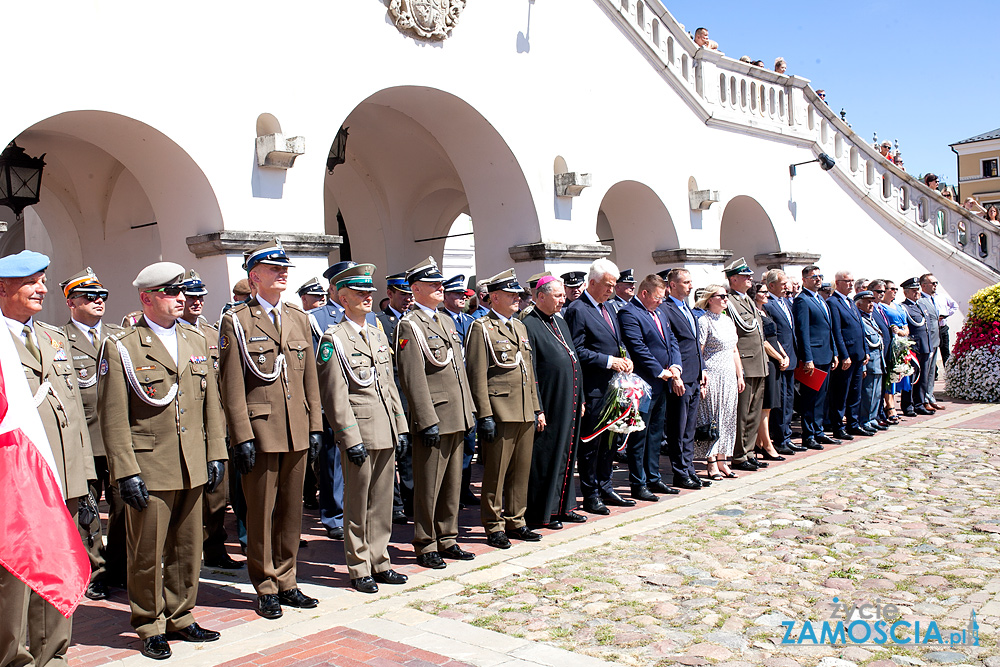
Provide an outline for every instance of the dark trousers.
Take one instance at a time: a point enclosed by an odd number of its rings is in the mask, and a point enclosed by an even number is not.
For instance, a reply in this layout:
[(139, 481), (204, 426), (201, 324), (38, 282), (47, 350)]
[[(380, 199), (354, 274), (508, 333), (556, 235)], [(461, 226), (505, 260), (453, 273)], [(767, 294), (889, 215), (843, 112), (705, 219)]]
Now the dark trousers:
[(948, 324), (939, 325), (939, 348), (940, 356), (942, 360), (942, 364), (946, 363), (950, 355), (950, 333)]
[(319, 497), (320, 515), (321, 521), (326, 529), (342, 528), (344, 520), (343, 507), (343, 498), (344, 486), (340, 455), (332, 429), (325, 424), (321, 447), (316, 462)]
[[(818, 391), (810, 388), (803, 384), (799, 389), (803, 441), (813, 440), (817, 436), (823, 434), (823, 425), (826, 412), (826, 399), (830, 379), (828, 375), (824, 380)], [(815, 369), (828, 372), (831, 364), (815, 364)]]
[(461, 492), (463, 496), (468, 495), (472, 495), (471, 486), (471, 465), (476, 449), (476, 429), (472, 428), (465, 436), (464, 441), (464, 449), (462, 471), (462, 479)]
[(864, 364), (852, 359), (852, 365), (846, 370), (833, 370), (829, 379), (830, 387), (829, 406), (827, 420), (830, 427), (835, 430), (844, 428), (844, 420), (846, 415), (847, 428), (857, 428), (859, 424), (859, 413), (861, 397), (861, 382)]
[[(928, 400), (925, 395), (925, 374), (931, 366), (929, 362), (931, 355), (927, 353), (920, 353), (916, 353), (918, 363), (920, 370), (920, 375), (914, 383), (911, 375), (911, 388), (909, 391), (901, 390), (901, 407), (904, 412), (915, 406), (923, 406)], [(930, 385), (933, 386), (933, 380)]]
[(124, 504), (119, 495), (117, 487), (111, 479), (106, 456), (94, 456), (97, 479), (89, 482), (90, 493), (94, 496), (95, 502), (99, 503), (103, 495), (109, 505), (107, 528), (105, 532), (106, 544), (100, 545), (100, 531), (96, 532), (95, 539), (98, 543), (98, 551), (100, 555), (100, 564), (95, 563), (95, 558), (91, 558), (92, 569), (97, 565), (92, 574), (91, 581), (101, 581), (124, 587), (126, 579), (127, 562), (125, 540)]
[(765, 377), (745, 377), (745, 390), (738, 395), (736, 437), (732, 461), (737, 462), (746, 461), (753, 453), (756, 443), (757, 434), (762, 416), (762, 409)]
[(670, 460), (674, 476), (696, 476), (696, 471), (693, 462), (694, 435), (696, 427), (697, 415), (700, 404), (700, 382), (685, 383), (685, 394), (679, 397), (671, 391), (665, 390), (665, 411), (664, 434), (666, 438), (666, 452)]
[(642, 418), (647, 427), (642, 432), (630, 434), (627, 443), (627, 452), (630, 486), (642, 486), (660, 481), (659, 459), (667, 407), (667, 396), (668, 390), (664, 390), (653, 394), (646, 412), (642, 413)]
[[(403, 456), (396, 456), (396, 478), (394, 482), (393, 501), (393, 512), (402, 512), (409, 517), (414, 516), (414, 480), (413, 473), (412, 450)], [(411, 442), (415, 441), (411, 433)]]
[[(581, 492), (584, 499), (595, 498), (612, 491), (611, 478), (613, 467), (614, 448), (610, 442), (611, 438), (617, 443), (617, 434), (606, 431), (589, 442), (579, 442), (577, 463)], [(599, 411), (602, 401), (600, 397), (586, 401), (586, 410), (582, 422), (582, 436), (589, 436), (599, 429)]]
[(791, 422), (794, 409), (795, 393), (794, 370), (790, 368), (784, 371), (778, 371), (777, 378), (777, 385), (780, 404), (779, 408), (772, 408), (769, 417), (769, 428), (770, 436), (775, 446), (780, 446), (790, 444), (792, 435)]

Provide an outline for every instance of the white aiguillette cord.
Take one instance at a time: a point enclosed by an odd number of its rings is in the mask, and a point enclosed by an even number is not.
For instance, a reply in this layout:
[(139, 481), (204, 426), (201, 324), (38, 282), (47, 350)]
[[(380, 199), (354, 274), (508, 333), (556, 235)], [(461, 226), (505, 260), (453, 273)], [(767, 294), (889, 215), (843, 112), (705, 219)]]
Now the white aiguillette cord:
[(501, 368), (510, 369), (514, 368), (523, 363), (523, 358), (520, 350), (518, 350), (513, 361), (511, 362), (501, 362), (497, 357), (489, 338), (486, 325), (481, 327), (486, 346), (489, 351), (494, 364)]
[(133, 364), (128, 351), (120, 341), (115, 341), (116, 346), (120, 356), (125, 373), (129, 383), (138, 397), (143, 401), (148, 404), (155, 407), (163, 407), (173, 402), (178, 390), (178, 383), (173, 383), (166, 396), (161, 399), (154, 399), (148, 396), (143, 390), (136, 376)]
[[(437, 367), (442, 368), (453, 362), (453, 350), (449, 347), (448, 352), (444, 361), (438, 361), (430, 350), (426, 339), (423, 333), (419, 327), (414, 326), (412, 322), (407, 317), (406, 321), (409, 325), (414, 338), (428, 362)], [(397, 336), (397, 345), (398, 343), (398, 334)]]
[(366, 380), (361, 380), (353, 371), (347, 358), (344, 350), (340, 341), (335, 334), (331, 333), (332, 343), (336, 351), (343, 371), (347, 375), (358, 385), (365, 388), (370, 387), (375, 380), (377, 372), (373, 364), (371, 370), (371, 376)]
[(230, 312), (233, 321), (235, 334), (237, 340), (237, 344), (244, 362), (244, 366), (250, 369), (252, 373), (262, 380), (268, 382), (272, 382), (278, 378), (285, 370), (285, 357), (283, 353), (279, 353), (275, 358), (273, 370), (269, 374), (259, 370), (253, 361), (249, 352), (246, 346), (246, 339), (244, 330), (240, 321), (235, 314)]

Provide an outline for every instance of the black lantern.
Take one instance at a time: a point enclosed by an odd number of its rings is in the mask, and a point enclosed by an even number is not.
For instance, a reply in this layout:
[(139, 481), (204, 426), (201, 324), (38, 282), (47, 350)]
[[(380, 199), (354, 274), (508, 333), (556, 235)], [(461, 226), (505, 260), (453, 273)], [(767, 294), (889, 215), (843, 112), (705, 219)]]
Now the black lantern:
[(23, 149), (18, 147), (13, 140), (0, 155), (0, 205), (11, 208), (19, 218), (25, 207), (33, 205), (39, 202), (42, 173), (45, 165), (44, 156), (33, 158), (27, 155)]
[(348, 128), (342, 126), (339, 130), (332, 145), (327, 161), (327, 168), (329, 173), (332, 174), (334, 169), (337, 165), (344, 164), (346, 160), (346, 144), (348, 136)]
[(820, 153), (817, 159), (795, 164), (789, 166), (790, 177), (794, 178), (796, 175), (796, 167), (799, 166), (816, 162), (820, 163), (821, 170), (828, 171), (835, 167), (836, 163), (834, 159), (825, 153)]

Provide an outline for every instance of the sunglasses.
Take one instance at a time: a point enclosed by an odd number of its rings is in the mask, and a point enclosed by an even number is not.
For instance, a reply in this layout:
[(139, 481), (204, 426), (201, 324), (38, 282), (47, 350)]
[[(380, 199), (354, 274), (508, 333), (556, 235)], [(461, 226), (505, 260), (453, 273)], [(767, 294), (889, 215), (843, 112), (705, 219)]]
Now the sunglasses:
[(872, 291), (876, 294), (884, 294), (886, 290), (882, 289), (884, 290), (874, 290)]
[(169, 297), (178, 297), (182, 292), (184, 287), (178, 286), (165, 286), (159, 288), (144, 290), (149, 293), (161, 293)]
[(927, 284), (933, 286), (937, 286), (939, 283), (936, 281), (929, 281), (924, 284)]
[(97, 292), (91, 292), (79, 294), (75, 294), (74, 297), (81, 297), (85, 299), (89, 302), (94, 302), (100, 299), (103, 301), (107, 301), (109, 296), (109, 292), (105, 290)]

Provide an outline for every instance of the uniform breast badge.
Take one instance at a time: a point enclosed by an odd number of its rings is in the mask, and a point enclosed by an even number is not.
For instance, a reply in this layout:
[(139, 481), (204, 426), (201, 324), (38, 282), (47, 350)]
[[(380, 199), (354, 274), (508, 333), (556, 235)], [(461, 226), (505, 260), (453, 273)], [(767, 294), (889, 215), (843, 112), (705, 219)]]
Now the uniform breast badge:
[(261, 354), (258, 358), (258, 363), (262, 365), (266, 362), (266, 358), (265, 355)]
[(102, 377), (108, 373), (108, 363), (106, 359), (102, 359), (99, 369), (99, 373)]

